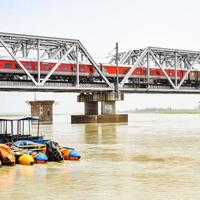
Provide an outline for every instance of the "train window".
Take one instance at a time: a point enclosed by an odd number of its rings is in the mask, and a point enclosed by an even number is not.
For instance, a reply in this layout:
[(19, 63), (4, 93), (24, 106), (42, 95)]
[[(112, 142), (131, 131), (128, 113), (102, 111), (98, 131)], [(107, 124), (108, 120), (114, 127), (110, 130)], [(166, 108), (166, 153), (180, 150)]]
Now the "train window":
[(21, 65), (17, 64), (14, 66), (18, 69), (21, 67), (19, 66)]
[(68, 67), (66, 66), (64, 66), (63, 69), (63, 71), (68, 71)]
[(10, 63), (6, 63), (5, 66), (7, 68), (11, 68), (12, 66), (12, 64)]
[(90, 65), (89, 69), (92, 74), (95, 70), (95, 68), (91, 66)]
[(102, 68), (104, 69), (104, 72), (108, 72), (108, 68), (106, 67)]
[(141, 74), (140, 71), (137, 71), (136, 74), (139, 75)]
[(80, 72), (84, 72), (85, 71), (83, 67), (80, 67)]
[(152, 71), (150, 71), (150, 75), (154, 75), (154, 72)]
[(150, 76), (150, 70), (149, 73), (147, 69), (146, 71), (145, 69), (144, 74), (146, 77), (148, 74), (148, 72)]
[(49, 71), (51, 69), (49, 65), (45, 65), (45, 70)]
[(72, 69), (72, 71), (77, 71), (77, 67), (75, 66), (73, 66)]
[(38, 68), (37, 64), (35, 67), (36, 71)]
[(33, 67), (29, 64), (28, 64), (26, 65), (25, 66), (26, 69), (31, 69)]
[(123, 74), (126, 74), (127, 72), (126, 68), (125, 70), (124, 68), (122, 71)]
[(160, 76), (160, 72), (158, 71), (156, 71), (156, 75), (159, 76)]

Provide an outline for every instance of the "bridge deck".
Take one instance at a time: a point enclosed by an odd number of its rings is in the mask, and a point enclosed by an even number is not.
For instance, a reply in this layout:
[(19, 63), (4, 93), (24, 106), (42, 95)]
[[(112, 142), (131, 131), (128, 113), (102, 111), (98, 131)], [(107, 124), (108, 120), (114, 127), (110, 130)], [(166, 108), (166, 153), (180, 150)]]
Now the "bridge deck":
[[(0, 81), (0, 91), (9, 91), (30, 92), (74, 92), (78, 93), (87, 92), (100, 92), (111, 91), (115, 91), (114, 85), (114, 83), (112, 88), (108, 88), (105, 84), (101, 83), (85, 83), (80, 86), (77, 86), (71, 83), (52, 82), (48, 82), (43, 86), (35, 86), (32, 82), (18, 81)], [(125, 87), (121, 88), (119, 88), (119, 91), (125, 93), (157, 93), (186, 94), (186, 93), (191, 94), (200, 94), (200, 90), (199, 88), (191, 87), (183, 87), (179, 89), (174, 89), (170, 86), (151, 86), (147, 88), (135, 87), (130, 87), (129, 85), (125, 85)]]

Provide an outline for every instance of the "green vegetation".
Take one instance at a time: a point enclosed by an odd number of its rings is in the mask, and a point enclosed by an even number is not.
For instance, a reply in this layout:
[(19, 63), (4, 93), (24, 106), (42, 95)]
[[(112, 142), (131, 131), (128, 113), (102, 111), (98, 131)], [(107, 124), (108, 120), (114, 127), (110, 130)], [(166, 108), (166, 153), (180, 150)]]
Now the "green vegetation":
[(174, 109), (174, 110), (159, 112), (162, 114), (200, 114), (200, 110), (190, 109)]

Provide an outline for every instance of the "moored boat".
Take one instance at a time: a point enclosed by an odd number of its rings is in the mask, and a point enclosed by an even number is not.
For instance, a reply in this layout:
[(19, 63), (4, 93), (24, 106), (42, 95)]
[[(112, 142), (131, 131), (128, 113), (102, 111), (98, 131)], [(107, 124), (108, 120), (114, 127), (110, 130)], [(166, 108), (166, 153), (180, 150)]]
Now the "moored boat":
[(44, 151), (46, 148), (46, 144), (41, 144), (27, 140), (18, 140), (20, 141), (16, 141), (13, 146), (14, 149), (21, 149), (29, 151), (36, 152)]
[[(0, 118), (0, 143), (4, 143), (13, 142), (20, 140), (27, 140), (36, 141), (43, 140), (43, 135), (42, 137), (39, 133), (39, 118), (35, 117), (25, 117), (21, 118)], [(37, 126), (36, 133), (34, 132), (36, 131), (32, 131), (32, 124), (34, 124), (34, 126)]]
[(10, 147), (4, 144), (0, 144), (0, 159), (2, 164), (5, 165), (14, 165), (15, 163), (15, 157), (13, 151), (9, 148)]

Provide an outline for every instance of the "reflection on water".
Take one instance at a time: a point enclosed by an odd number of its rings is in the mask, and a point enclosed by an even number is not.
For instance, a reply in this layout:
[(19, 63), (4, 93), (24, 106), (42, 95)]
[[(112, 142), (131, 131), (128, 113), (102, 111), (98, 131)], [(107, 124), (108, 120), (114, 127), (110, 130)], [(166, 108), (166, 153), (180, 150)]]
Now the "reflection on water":
[(3, 190), (7, 190), (11, 189), (15, 181), (16, 171), (17, 170), (13, 167), (2, 167), (0, 171), (0, 188)]
[(165, 199), (185, 200), (192, 199), (192, 200), (199, 199), (200, 175), (199, 171), (200, 167), (200, 115), (170, 115), (148, 114), (129, 115), (129, 124), (89, 124), (71, 125), (67, 116), (55, 116), (54, 125), (45, 125), (41, 126), (41, 131), (45, 134), (46, 138), (51, 138), (66, 146), (71, 146), (77, 148), (80, 152), (82, 156), (82, 160), (78, 162), (68, 161), (60, 163), (37, 164), (33, 166), (0, 167), (0, 199), (67, 199), (114, 199), (134, 199), (143, 200), (156, 199), (160, 200)]
[(84, 124), (85, 139), (85, 143), (88, 144), (115, 144), (116, 142), (116, 128), (117, 124)]

